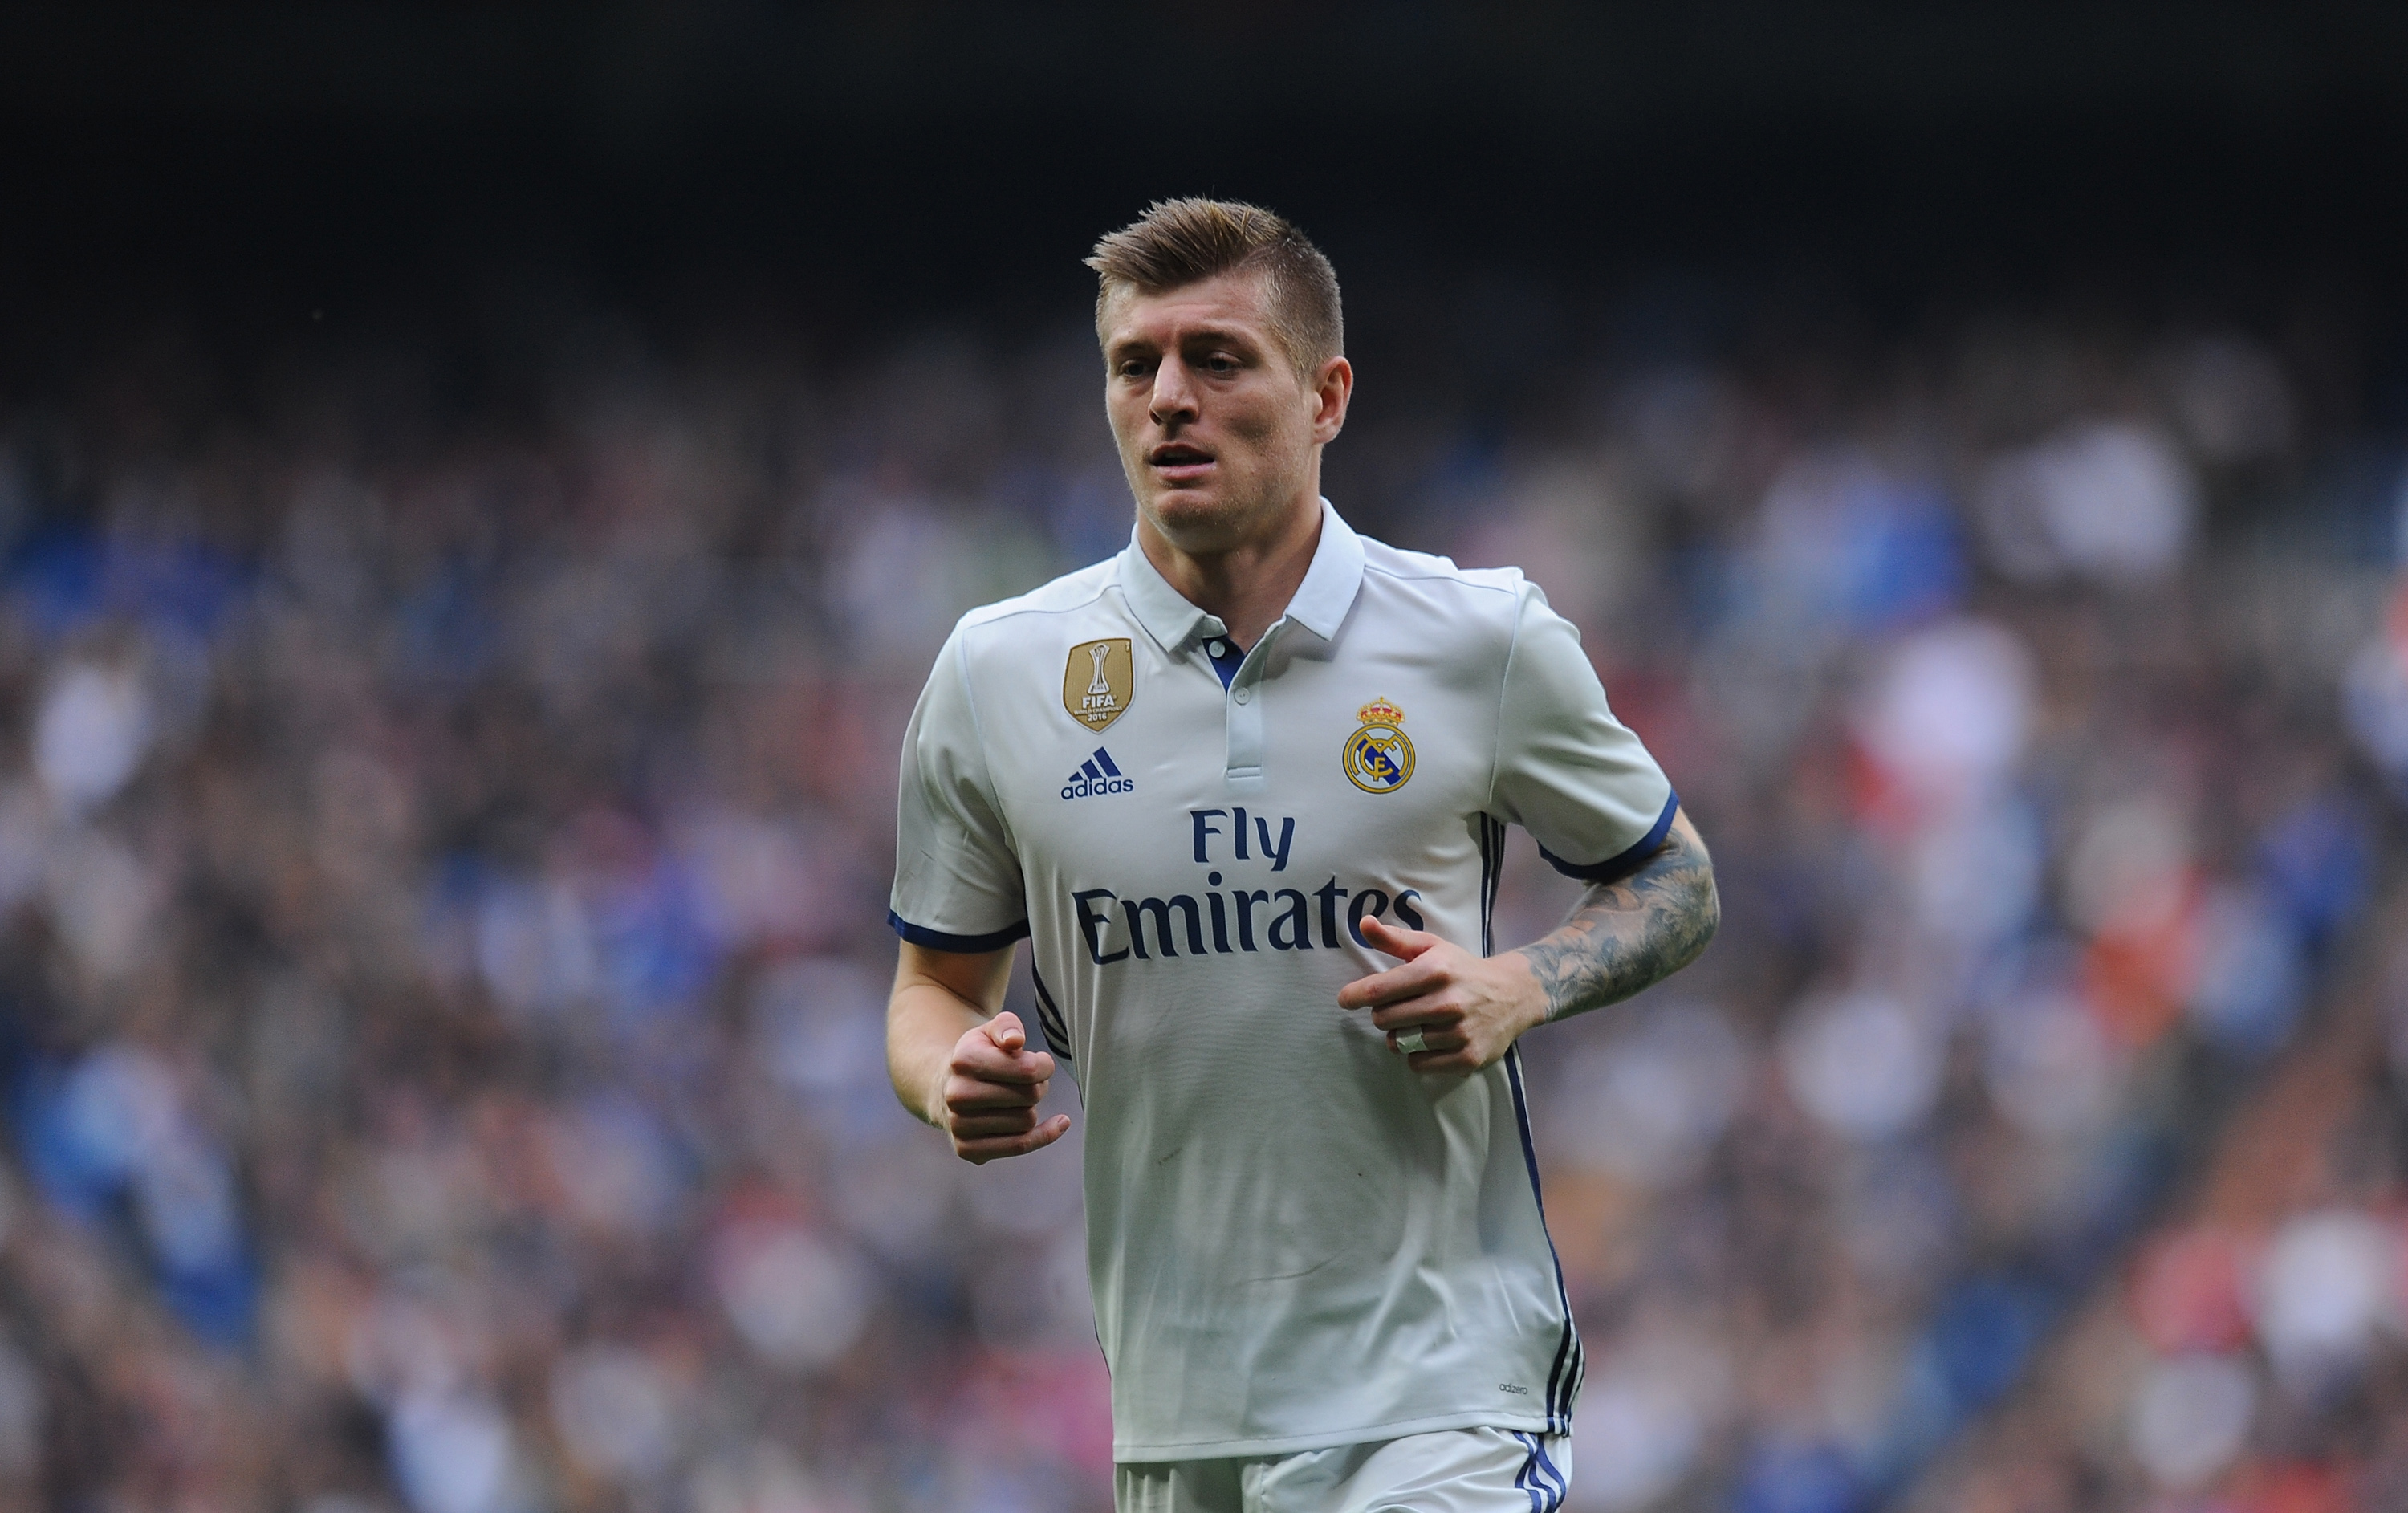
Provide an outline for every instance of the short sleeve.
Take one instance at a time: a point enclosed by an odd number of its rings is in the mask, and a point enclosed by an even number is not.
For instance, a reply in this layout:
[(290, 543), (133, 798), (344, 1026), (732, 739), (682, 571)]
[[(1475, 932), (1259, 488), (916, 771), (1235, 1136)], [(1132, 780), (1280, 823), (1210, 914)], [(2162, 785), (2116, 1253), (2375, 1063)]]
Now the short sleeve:
[(1492, 790), (1492, 813), (1528, 830), (1556, 870), (1587, 880), (1610, 880), (1627, 873), (1660, 847), (1677, 811), (1678, 800), (1668, 778), (1638, 737), (1613, 716), (1597, 674), (1582, 649), (1577, 629), (1550, 607), (1539, 587), (1523, 579), (1500, 700), (1498, 749)]
[(972, 704), (961, 632), (957, 629), (940, 652), (912, 715), (902, 747), (898, 799), (896, 871), (890, 905), (890, 924), (904, 939), (931, 949), (968, 953), (994, 950), (1029, 935), (1021, 872), (996, 804)]

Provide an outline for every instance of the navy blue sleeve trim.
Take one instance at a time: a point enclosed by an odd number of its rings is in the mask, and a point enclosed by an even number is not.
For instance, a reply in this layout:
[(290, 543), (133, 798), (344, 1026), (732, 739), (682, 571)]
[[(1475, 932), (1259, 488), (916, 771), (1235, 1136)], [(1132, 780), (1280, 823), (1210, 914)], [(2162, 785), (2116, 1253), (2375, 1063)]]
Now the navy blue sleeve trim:
[(1024, 921), (998, 932), (982, 935), (968, 936), (947, 934), (912, 923), (890, 910), (888, 920), (889, 926), (907, 942), (929, 949), (963, 954), (983, 953), (1007, 946), (1031, 935), (1029, 924)]
[(1633, 871), (1662, 846), (1679, 807), (1679, 799), (1676, 792), (1671, 793), (1654, 825), (1642, 838), (1615, 856), (1599, 863), (1588, 864), (1573, 864), (1555, 855), (1541, 845), (1539, 849), (1543, 859), (1563, 875), (1589, 882), (1612, 882)]

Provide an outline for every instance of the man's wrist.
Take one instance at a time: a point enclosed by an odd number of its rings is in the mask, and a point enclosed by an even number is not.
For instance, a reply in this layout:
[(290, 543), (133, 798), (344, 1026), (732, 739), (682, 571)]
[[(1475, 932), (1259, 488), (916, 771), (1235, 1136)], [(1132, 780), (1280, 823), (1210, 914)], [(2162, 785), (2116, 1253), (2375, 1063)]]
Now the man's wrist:
[(1525, 1026), (1525, 1031), (1537, 1028), (1552, 1021), (1555, 1017), (1555, 1008), (1542, 990), (1535, 993), (1530, 1001), (1527, 1020)]
[(943, 1084), (949, 1062), (939, 1062), (932, 1068), (915, 1068), (905, 1063), (895, 1066), (894, 1079), (899, 1102), (913, 1117), (933, 1127), (943, 1128), (942, 1120), (937, 1116), (940, 1108)]
[(1534, 963), (1524, 949), (1518, 949), (1503, 953), (1518, 963), (1514, 996), (1522, 1010), (1516, 1035), (1549, 1022), (1555, 1016), (1554, 1006), (1543, 984), (1538, 977)]

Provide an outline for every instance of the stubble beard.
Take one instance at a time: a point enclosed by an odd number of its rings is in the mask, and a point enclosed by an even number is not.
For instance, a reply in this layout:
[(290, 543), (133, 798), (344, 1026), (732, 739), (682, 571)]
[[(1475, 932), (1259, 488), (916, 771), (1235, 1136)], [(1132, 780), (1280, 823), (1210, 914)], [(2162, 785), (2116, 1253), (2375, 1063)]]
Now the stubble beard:
[(1201, 500), (1183, 491), (1162, 491), (1149, 513), (1155, 530), (1182, 550), (1194, 554), (1211, 554), (1234, 549), (1257, 535), (1267, 511), (1266, 502), (1258, 498)]
[[(1198, 496), (1201, 491), (1159, 488), (1149, 479), (1151, 503), (1140, 503), (1140, 510), (1162, 537), (1182, 552), (1201, 556), (1220, 554), (1261, 541), (1275, 531), (1276, 523), (1293, 502), (1291, 496), (1297, 484), (1291, 468), (1280, 468), (1266, 476), (1215, 486), (1209, 500)], [(1132, 489), (1141, 502), (1150, 496), (1146, 487)]]

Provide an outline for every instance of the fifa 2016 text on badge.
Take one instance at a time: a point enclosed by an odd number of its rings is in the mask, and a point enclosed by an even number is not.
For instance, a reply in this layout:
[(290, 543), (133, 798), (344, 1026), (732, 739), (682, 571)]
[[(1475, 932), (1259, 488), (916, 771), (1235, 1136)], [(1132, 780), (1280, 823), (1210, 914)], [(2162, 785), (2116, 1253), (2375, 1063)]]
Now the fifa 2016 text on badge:
[(1128, 707), (1134, 693), (1133, 641), (1129, 638), (1111, 638), (1080, 643), (1068, 651), (1063, 685), (1063, 700), (1065, 710), (1090, 731), (1100, 732), (1116, 721)]
[(1402, 787), (1412, 777), (1415, 764), (1412, 744), (1400, 728), (1405, 719), (1404, 712), (1383, 698), (1378, 698), (1357, 710), (1358, 728), (1347, 738), (1340, 763), (1347, 778), (1366, 792), (1385, 793)]

